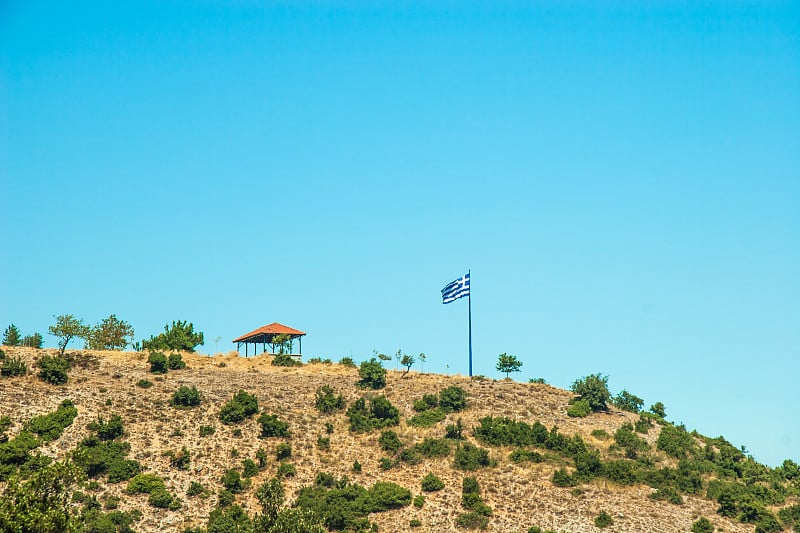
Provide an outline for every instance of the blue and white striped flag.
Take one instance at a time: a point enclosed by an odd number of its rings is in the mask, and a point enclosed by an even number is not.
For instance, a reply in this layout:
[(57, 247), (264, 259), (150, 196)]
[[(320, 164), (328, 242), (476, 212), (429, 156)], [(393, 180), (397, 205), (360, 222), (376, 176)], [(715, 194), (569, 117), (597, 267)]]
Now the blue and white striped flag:
[(450, 303), (462, 297), (470, 295), (470, 274), (468, 273), (460, 278), (455, 280), (444, 287), (441, 292), (442, 292), (443, 304)]

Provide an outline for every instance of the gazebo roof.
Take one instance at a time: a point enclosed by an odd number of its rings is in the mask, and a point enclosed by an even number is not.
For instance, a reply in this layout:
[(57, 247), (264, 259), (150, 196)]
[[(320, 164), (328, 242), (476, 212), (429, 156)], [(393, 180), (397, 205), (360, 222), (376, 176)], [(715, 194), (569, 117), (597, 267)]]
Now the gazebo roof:
[(303, 336), (307, 333), (275, 322), (261, 327), (253, 331), (234, 339), (232, 342), (242, 342), (255, 341), (256, 338), (260, 340), (255, 342), (264, 342), (260, 339), (266, 338), (270, 339), (275, 336), (283, 334), (287, 335), (291, 338), (295, 338)]

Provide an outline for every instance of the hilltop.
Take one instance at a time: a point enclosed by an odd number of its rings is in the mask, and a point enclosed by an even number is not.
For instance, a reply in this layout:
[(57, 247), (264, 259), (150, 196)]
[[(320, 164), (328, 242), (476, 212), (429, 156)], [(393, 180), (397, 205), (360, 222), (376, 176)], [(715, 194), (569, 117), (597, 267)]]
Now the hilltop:
[[(721, 439), (710, 439), (650, 416), (651, 427), (643, 428), (640, 414), (612, 408), (580, 419), (566, 414), (573, 393), (541, 383), (530, 383), (388, 370), (386, 388), (375, 390), (360, 388), (358, 368), (335, 363), (318, 363), (292, 367), (274, 366), (272, 356), (238, 357), (234, 352), (220, 358), (181, 353), (185, 367), (162, 374), (151, 373), (147, 352), (73, 351), (66, 354), (72, 363), (66, 385), (51, 385), (36, 376), (38, 359), (57, 356), (57, 350), (3, 347), (7, 358), (15, 357), (27, 363), (28, 375), (0, 378), (0, 415), (11, 418), (5, 434), (12, 444), (36, 416), (57, 412), (69, 399), (76, 410), (56, 439), (42, 439), (31, 450), (59, 460), (71, 456), (92, 435), (101, 435), (117, 414), (122, 427), (107, 440), (129, 444), (126, 460), (138, 462), (141, 472), (158, 475), (172, 499), (162, 507), (154, 506), (147, 493), (129, 494), (127, 479), (111, 483), (106, 473), (94, 474), (79, 489), (77, 508), (97, 501), (104, 511), (142, 512), (130, 526), (135, 531), (175, 531), (204, 527), (219, 501), (225, 475), (231, 468), (244, 475), (243, 460), (263, 463), (232, 498), (252, 516), (260, 510), (255, 489), (281, 473), (288, 506), (303, 486), (326, 486), (320, 472), (370, 488), (377, 482), (392, 482), (425, 499), (421, 507), (405, 501), (393, 508), (367, 516), (382, 531), (405, 531), (418, 522), (417, 531), (464, 531), (456, 523), (464, 512), (463, 479), (472, 476), (479, 482), (479, 499), (491, 510), (487, 531), (524, 532), (533, 527), (571, 533), (602, 531), (594, 522), (604, 513), (614, 522), (603, 530), (614, 532), (687, 532), (704, 516), (718, 532), (778, 531), (778, 515), (787, 528), (799, 514), (800, 475), (791, 461), (776, 470), (762, 466)], [(353, 432), (345, 410), (360, 399), (383, 396), (399, 411), (399, 425), (362, 432)], [(466, 407), (425, 428), (409, 425), (424, 395), (436, 395), (451, 386), (466, 391)], [(229, 425), (220, 420), (220, 411), (240, 390), (256, 396), (259, 414)], [(488, 451), (488, 464), (472, 471), (454, 468), (455, 450), (466, 442)], [(315, 407), (315, 398), (323, 385), (344, 399), (345, 408), (326, 415)], [(287, 424), (291, 436), (265, 437), (258, 419), (262, 411)], [(192, 408), (175, 408), (170, 403), (179, 387), (196, 387), (202, 401)], [(382, 430), (394, 431), (406, 453), (382, 449)], [(421, 481), (431, 472), (443, 482), (442, 490), (422, 492)], [(464, 441), (443, 440), (447, 427), (461, 420)], [(447, 451), (426, 456), (417, 445), (434, 438)], [(546, 427), (550, 441), (535, 441), (535, 422)], [(619, 430), (626, 423), (638, 429), (625, 441)], [(666, 431), (683, 447), (675, 448), (659, 436)], [(0, 463), (9, 456), (6, 444), (0, 444)]]

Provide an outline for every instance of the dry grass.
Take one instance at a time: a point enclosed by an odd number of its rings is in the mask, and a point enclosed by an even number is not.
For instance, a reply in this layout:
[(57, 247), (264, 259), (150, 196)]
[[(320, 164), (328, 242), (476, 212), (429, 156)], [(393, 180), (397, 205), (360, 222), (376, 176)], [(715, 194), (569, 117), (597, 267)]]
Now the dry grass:
[[(431, 471), (446, 483), (443, 491), (427, 494), (423, 509), (411, 507), (372, 516), (383, 531), (408, 531), (409, 519), (419, 519), (424, 526), (416, 531), (456, 531), (455, 521), (460, 511), (462, 473), (451, 468), (452, 458), (428, 459), (417, 465), (401, 464), (385, 472), (378, 467), (382, 453), (377, 443), (378, 434), (350, 434), (344, 413), (322, 416), (313, 407), (316, 388), (328, 383), (350, 403), (365, 393), (356, 387), (357, 370), (336, 364), (316, 364), (293, 368), (271, 366), (269, 357), (239, 358), (233, 353), (214, 358), (184, 353), (187, 368), (160, 376), (149, 373), (145, 352), (73, 352), (76, 363), (67, 386), (56, 387), (43, 383), (34, 376), (0, 380), (0, 415), (7, 414), (13, 419), (12, 434), (30, 417), (54, 410), (64, 398), (72, 399), (80, 413), (62, 437), (41, 450), (48, 455), (61, 458), (87, 434), (86, 425), (100, 415), (121, 414), (133, 457), (149, 471), (163, 477), (169, 489), (184, 500), (181, 511), (157, 510), (147, 505), (146, 495), (130, 496), (123, 493), (125, 483), (104, 485), (99, 498), (112, 494), (122, 498), (121, 509), (140, 508), (145, 518), (135, 526), (142, 531), (181, 531), (185, 526), (203, 524), (216, 503), (216, 495), (204, 498), (184, 496), (191, 481), (199, 481), (216, 494), (224, 471), (241, 465), (243, 458), (255, 459), (256, 450), (263, 447), (271, 458), (266, 470), (253, 478), (253, 487), (276, 474), (275, 448), (282, 439), (259, 439), (259, 425), (252, 419), (236, 426), (224, 426), (217, 417), (220, 407), (241, 389), (257, 395), (260, 407), (288, 422), (293, 433), (291, 442), (297, 475), (284, 481), (290, 500), (300, 486), (311, 483), (320, 470), (367, 485), (379, 480), (394, 481), (420, 494), (420, 480)], [(484, 501), (495, 510), (488, 530), (497, 532), (524, 531), (532, 525), (575, 533), (600, 531), (592, 520), (603, 509), (615, 519), (608, 532), (686, 532), (699, 516), (705, 516), (725, 532), (750, 532), (752, 528), (717, 517), (713, 503), (689, 497), (683, 507), (651, 500), (649, 487), (622, 488), (600, 480), (587, 486), (581, 494), (552, 486), (553, 463), (517, 465), (506, 460), (510, 449), (493, 447), (490, 451), (498, 466), (475, 473), (481, 485)], [(412, 403), (417, 397), (458, 384), (469, 393), (469, 408), (430, 428), (415, 428), (402, 423), (396, 430), (401, 440), (410, 446), (426, 437), (442, 437), (445, 425), (462, 417), (467, 435), (480, 417), (492, 414), (559, 427), (564, 434), (578, 434), (603, 451), (610, 442), (591, 438), (591, 430), (602, 429), (611, 434), (625, 421), (634, 421), (635, 415), (615, 410), (578, 420), (565, 416), (570, 393), (547, 385), (488, 380), (473, 381), (466, 377), (411, 373), (403, 380), (400, 372), (389, 371), (388, 386), (382, 391), (406, 419), (414, 414)], [(181, 410), (169, 407), (171, 394), (182, 385), (197, 386), (204, 400), (198, 408)], [(175, 470), (163, 452), (184, 446), (192, 453), (190, 470)], [(7, 354), (23, 356), (31, 370), (38, 358), (55, 350), (6, 349)], [(251, 490), (236, 499), (252, 512), (257, 508)], [(317, 447), (318, 436), (330, 436), (331, 451), (323, 451)], [(199, 437), (201, 424), (216, 427), (214, 435)], [(135, 385), (141, 378), (154, 382), (148, 390)], [(362, 464), (361, 474), (350, 471), (355, 460)], [(325, 422), (333, 423), (334, 434), (325, 433)], [(655, 427), (646, 438), (652, 442), (658, 434)]]

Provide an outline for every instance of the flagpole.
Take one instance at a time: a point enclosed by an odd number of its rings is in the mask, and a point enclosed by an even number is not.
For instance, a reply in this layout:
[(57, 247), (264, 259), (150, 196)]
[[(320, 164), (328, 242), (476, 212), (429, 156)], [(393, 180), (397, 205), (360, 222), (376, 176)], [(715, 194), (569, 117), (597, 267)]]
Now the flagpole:
[[(472, 338), (471, 315), (471, 275), (470, 277), (470, 289), (468, 293), (468, 303), (469, 337), (469, 375), (471, 378), (473, 374), (472, 369)], [(468, 275), (471, 273), (468, 269)]]

